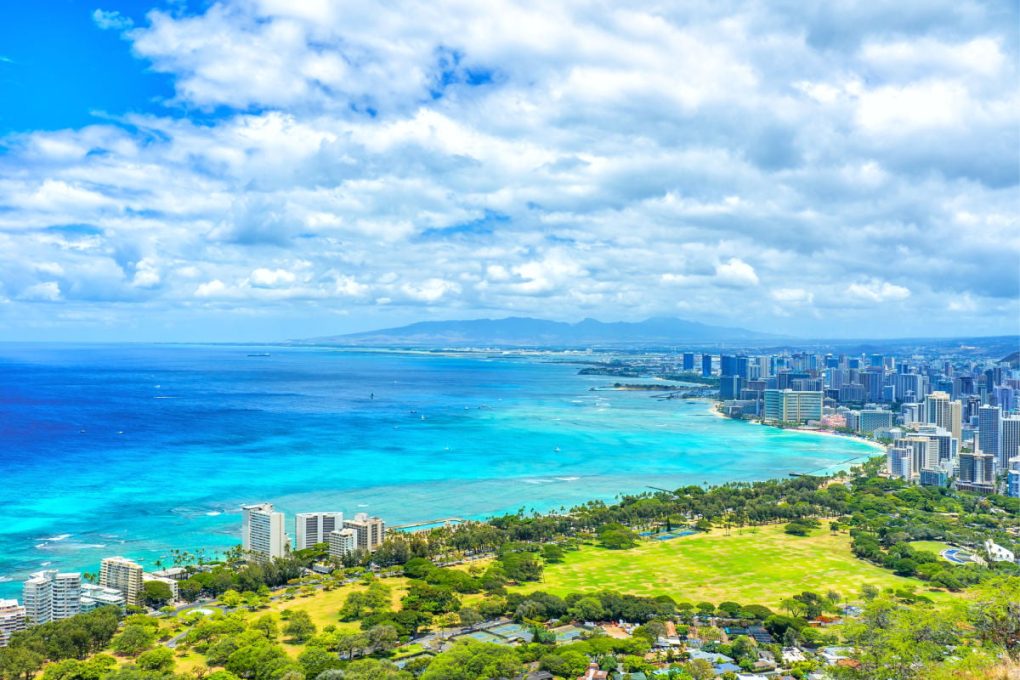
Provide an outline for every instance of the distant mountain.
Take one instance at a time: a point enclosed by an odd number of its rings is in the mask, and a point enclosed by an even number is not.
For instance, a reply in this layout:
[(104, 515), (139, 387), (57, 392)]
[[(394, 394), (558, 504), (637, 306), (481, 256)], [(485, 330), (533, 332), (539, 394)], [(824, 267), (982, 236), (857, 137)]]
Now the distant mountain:
[(510, 317), (501, 319), (488, 319), (420, 322), (401, 327), (298, 341), (304, 344), (321, 344), (351, 346), (474, 347), (579, 347), (602, 346), (658, 346), (697, 342), (706, 343), (768, 340), (780, 337), (744, 329), (714, 326), (676, 318), (657, 317), (638, 322), (602, 322), (592, 319), (569, 323), (522, 317)]

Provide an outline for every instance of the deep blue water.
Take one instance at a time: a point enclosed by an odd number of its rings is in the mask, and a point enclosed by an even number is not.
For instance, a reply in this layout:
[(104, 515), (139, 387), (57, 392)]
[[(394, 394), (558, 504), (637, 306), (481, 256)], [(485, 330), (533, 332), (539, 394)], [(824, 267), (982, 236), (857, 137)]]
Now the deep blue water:
[(705, 402), (657, 399), (648, 392), (590, 391), (610, 384), (611, 378), (577, 375), (577, 366), (518, 359), (338, 351), (329, 349), (219, 346), (0, 346), (0, 505), (4, 510), (0, 540), (0, 581), (0, 596), (15, 596), (26, 573), (45, 567), (93, 571), (103, 555), (123, 554), (148, 563), (168, 555), (169, 548), (219, 550), (238, 542), (240, 504), (268, 500), (289, 514), (310, 510), (369, 511), (394, 524), (449, 516), (478, 517), (519, 508), (543, 510), (656, 486), (759, 479), (835, 465), (870, 451), (864, 444), (740, 423), (715, 417)]

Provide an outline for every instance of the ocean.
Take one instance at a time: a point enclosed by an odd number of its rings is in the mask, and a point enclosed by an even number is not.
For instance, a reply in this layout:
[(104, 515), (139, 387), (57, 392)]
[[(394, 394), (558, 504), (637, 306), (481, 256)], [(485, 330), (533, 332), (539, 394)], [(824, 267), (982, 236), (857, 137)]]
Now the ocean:
[(787, 431), (718, 418), (707, 401), (664, 400), (655, 392), (604, 390), (614, 378), (578, 375), (579, 366), (527, 358), (272, 347), (152, 345), (0, 345), (0, 597), (18, 596), (22, 578), (42, 568), (95, 572), (103, 556), (124, 555), (151, 567), (156, 560), (169, 561), (170, 549), (220, 551), (239, 542), (240, 505), (268, 500), (287, 513), (291, 536), (295, 511), (372, 512), (393, 525), (448, 517), (475, 518), (522, 509), (544, 511), (657, 487), (761, 479), (837, 467), (872, 450), (861, 442)]

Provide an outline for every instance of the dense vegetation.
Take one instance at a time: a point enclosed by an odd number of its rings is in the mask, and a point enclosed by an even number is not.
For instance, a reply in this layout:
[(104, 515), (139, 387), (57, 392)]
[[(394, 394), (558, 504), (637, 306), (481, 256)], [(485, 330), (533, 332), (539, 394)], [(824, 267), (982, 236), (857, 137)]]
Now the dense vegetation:
[[(198, 564), (179, 553), (190, 574), (179, 586), (183, 598), (217, 597), (217, 607), (210, 615), (166, 613), (164, 619), (103, 609), (17, 634), (0, 656), (0, 679), (31, 678), (46, 661), (43, 680), (165, 680), (183, 678), (278, 680), (347, 680), (516, 678), (526, 667), (546, 669), (558, 677), (576, 678), (590, 662), (631, 672), (652, 670), (646, 655), (671, 621), (679, 635), (697, 639), (703, 650), (721, 652), (749, 671), (765, 650), (777, 659), (782, 645), (796, 644), (811, 649), (840, 642), (853, 646), (857, 664), (837, 669), (844, 678), (945, 678), (998, 663), (999, 653), (1020, 661), (1020, 574), (1015, 564), (952, 565), (910, 545), (915, 540), (936, 540), (979, 549), (986, 537), (1014, 550), (1017, 541), (1008, 531), (1020, 510), (1014, 498), (972, 496), (942, 489), (912, 487), (876, 476), (874, 464), (836, 481), (811, 477), (704, 488), (698, 486), (626, 497), (616, 504), (595, 502), (549, 515), (523, 513), (413, 534), (393, 534), (374, 555), (354, 554), (331, 576), (309, 576), (306, 568), (327, 558), (324, 545), (265, 563), (247, 563), (236, 550), (222, 563)], [(791, 541), (817, 531), (849, 532), (855, 556), (901, 575), (917, 577), (944, 591), (971, 588), (970, 596), (937, 603), (912, 589), (879, 590), (868, 586), (858, 594), (802, 592), (782, 602), (780, 610), (734, 602), (683, 601), (665, 595), (653, 598), (609, 591), (559, 595), (514, 586), (541, 581), (545, 565), (558, 563), (584, 543), (608, 551), (626, 551), (641, 541), (640, 533), (687, 529), (712, 530), (767, 523), (782, 524)], [(452, 629), (469, 631), (487, 621), (506, 617), (528, 632), (528, 642), (513, 647), (461, 639), (436, 656), (406, 643), (429, 639), (440, 644)], [(352, 585), (330, 623), (316, 622), (303, 610), (269, 606)], [(631, 637), (620, 639), (592, 632), (570, 642), (558, 642), (555, 626), (600, 621), (626, 621), (639, 626)], [(704, 662), (673, 649), (659, 655), (673, 678), (712, 677)], [(811, 626), (810, 620), (839, 612), (842, 599), (850, 595), (865, 606), (862, 616), (835, 631)], [(775, 639), (771, 647), (741, 634), (723, 643), (722, 626), (759, 626)], [(174, 673), (182, 654), (202, 659), (201, 670)], [(164, 604), (166, 593), (152, 589), (144, 595), (152, 607)], [(802, 677), (818, 664), (809, 660), (793, 667), (795, 677)], [(448, 562), (483, 556), (487, 558), (451, 569)], [(398, 575), (399, 590), (386, 577)], [(409, 656), (402, 669), (393, 661)]]

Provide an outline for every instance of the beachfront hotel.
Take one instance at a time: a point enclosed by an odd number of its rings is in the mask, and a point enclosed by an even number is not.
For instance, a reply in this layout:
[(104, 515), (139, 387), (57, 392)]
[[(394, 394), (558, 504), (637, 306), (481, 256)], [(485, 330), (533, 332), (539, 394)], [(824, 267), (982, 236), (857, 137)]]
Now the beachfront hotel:
[(143, 586), (143, 568), (133, 561), (122, 557), (111, 557), (102, 559), (100, 573), (100, 586), (117, 590), (123, 594), (127, 605), (139, 605)]
[(0, 599), (0, 648), (6, 647), (9, 642), (12, 635), (16, 632), (25, 630), (27, 626), (27, 622), (26, 607), (18, 605), (17, 601), (13, 599)]
[(383, 542), (385, 535), (385, 524), (380, 517), (371, 517), (366, 513), (357, 513), (353, 520), (344, 521), (344, 527), (356, 531), (357, 548), (371, 552), (377, 549)]
[(346, 528), (342, 528), (330, 532), (327, 538), (330, 558), (338, 560), (354, 552), (358, 546), (358, 534), (354, 529)]
[(280, 558), (285, 556), (289, 550), (289, 544), (284, 525), (284, 513), (274, 511), (273, 505), (269, 503), (261, 503), (242, 507), (243, 514), (242, 525), (242, 547), (244, 551), (258, 558)]
[(328, 543), (330, 534), (335, 530), (344, 528), (343, 512), (310, 512), (308, 513), (297, 513), (295, 521), (296, 550), (302, 550), (314, 547), (317, 544)]
[(27, 618), (32, 624), (41, 624), (71, 617), (79, 613), (81, 595), (82, 581), (80, 573), (60, 573), (56, 570), (47, 570), (32, 574), (23, 584), (23, 600)]
[(764, 394), (764, 402), (763, 417), (765, 421), (803, 423), (820, 420), (822, 416), (823, 396), (822, 391), (800, 391), (788, 389), (765, 389)]

